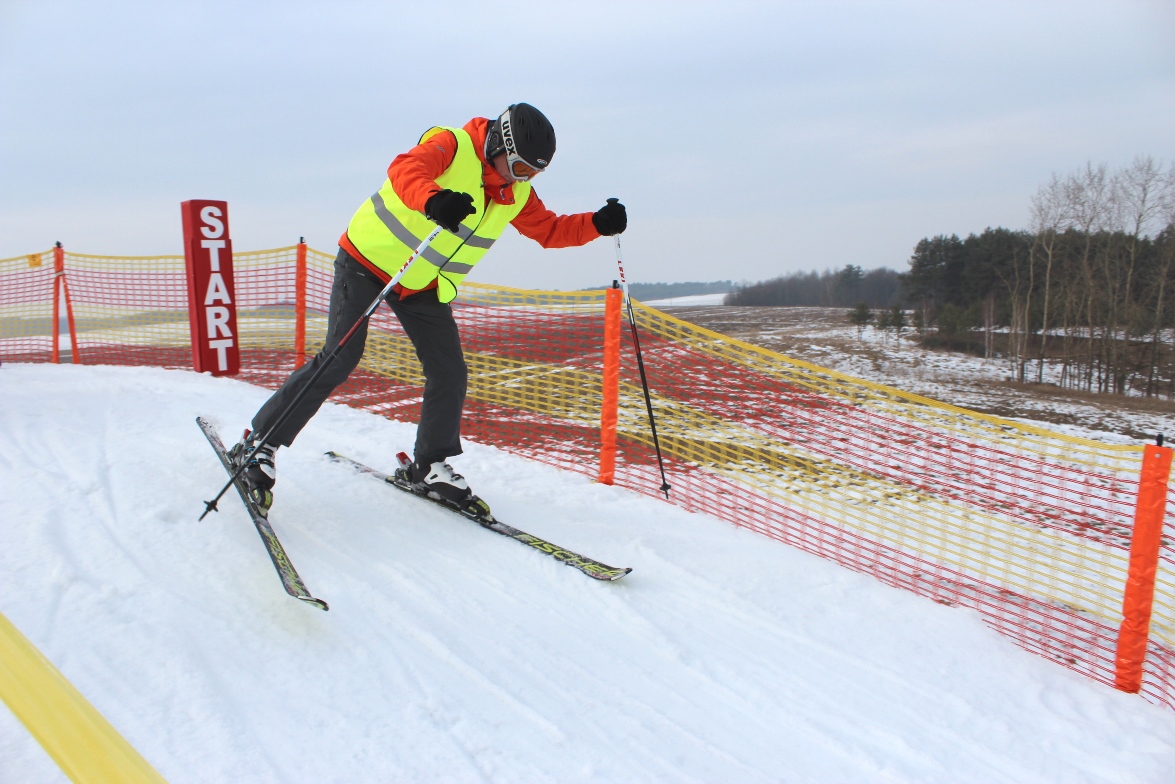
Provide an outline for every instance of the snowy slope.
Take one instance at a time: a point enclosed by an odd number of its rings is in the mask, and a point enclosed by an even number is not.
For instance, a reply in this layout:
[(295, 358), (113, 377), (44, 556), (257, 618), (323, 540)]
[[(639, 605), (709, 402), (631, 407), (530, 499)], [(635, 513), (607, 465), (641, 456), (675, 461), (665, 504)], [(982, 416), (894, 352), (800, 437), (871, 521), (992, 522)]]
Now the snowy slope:
[[(1061, 369), (1058, 365), (1045, 366), (1042, 385), (1024, 385), (1011, 382), (1016, 373), (1008, 356), (985, 358), (968, 353), (925, 347), (911, 327), (898, 336), (873, 324), (860, 332), (848, 321), (845, 308), (809, 307), (723, 307), (719, 301), (688, 304), (682, 299), (652, 303), (675, 317), (793, 358), (853, 376), (996, 416), (1111, 443), (1134, 444), (1153, 441), (1155, 433), (1175, 433), (1175, 410), (1167, 400), (1141, 398), (1136, 392), (1123, 396), (1078, 391), (1061, 387)], [(1028, 363), (1029, 378), (1035, 378), (1036, 364)]]
[[(520, 545), (325, 460), (329, 448), (382, 467), (412, 441), (413, 427), (328, 404), (290, 450), (281, 450), (274, 527), (311, 590), (332, 604), (326, 614), (286, 596), (247, 517), (231, 497), (202, 524), (195, 519), (226, 477), (192, 419), (209, 414), (234, 436), (267, 394), (236, 381), (161, 369), (4, 365), (0, 371), (0, 608), (170, 781), (345, 782), (655, 782), (1161, 782), (1175, 769), (1175, 714), (1082, 678), (1016, 648), (966, 611), (941, 607), (731, 525), (476, 445), (454, 462), (501, 518), (530, 532), (634, 572), (619, 583), (600, 583)], [(0, 708), (0, 782), (59, 781), (62, 775), (7, 710)]]
[(721, 306), (727, 293), (712, 293), (710, 294), (692, 295), (668, 298), (650, 301), (644, 304), (659, 308), (665, 307), (698, 306)]

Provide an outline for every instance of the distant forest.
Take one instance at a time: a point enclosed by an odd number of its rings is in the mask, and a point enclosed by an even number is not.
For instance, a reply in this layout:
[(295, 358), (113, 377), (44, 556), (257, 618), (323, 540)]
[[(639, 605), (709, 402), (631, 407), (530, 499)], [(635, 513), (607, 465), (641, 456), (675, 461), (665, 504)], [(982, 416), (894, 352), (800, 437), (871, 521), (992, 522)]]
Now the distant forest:
[(852, 307), (864, 302), (869, 308), (888, 308), (901, 301), (902, 275), (898, 271), (886, 268), (863, 271), (860, 266), (848, 265), (839, 271), (827, 270), (823, 272), (797, 272), (759, 283), (738, 287), (724, 297), (724, 304), (739, 306), (785, 306)]
[[(1029, 229), (990, 228), (961, 240), (957, 235), (926, 237), (917, 243), (905, 274), (882, 269), (863, 273), (851, 266), (842, 271), (793, 275), (737, 289), (725, 299), (731, 305), (805, 305), (887, 307), (886, 291), (913, 313), (912, 321), (926, 345), (943, 345), (1007, 359), (1015, 381), (1044, 383), (1046, 366), (1059, 369), (1060, 385), (1086, 391), (1175, 396), (1175, 163), (1168, 167), (1142, 156), (1118, 171), (1090, 164), (1067, 176), (1054, 176), (1032, 197)], [(898, 280), (892, 289), (865, 290), (864, 285), (875, 274), (878, 281)], [(861, 279), (857, 302), (852, 295), (855, 278)]]
[[(729, 279), (723, 281), (701, 282), (654, 283), (629, 283), (630, 295), (638, 301), (647, 301), (705, 294), (727, 293), (735, 287)], [(596, 287), (587, 290), (597, 290), (610, 287)]]
[(1175, 391), (1175, 355), (1172, 343), (1175, 312), (1175, 164), (1166, 170), (1147, 156), (1118, 171), (1091, 165), (1065, 177), (1055, 176), (1034, 195), (1029, 230), (990, 229), (962, 240), (953, 235), (925, 238), (916, 245), (905, 280), (907, 298), (924, 324), (936, 326), (937, 338), (949, 341), (964, 337), (973, 344), (981, 337), (984, 355), (1008, 357), (1016, 380), (1042, 382), (1045, 364), (1060, 364), (1062, 385), (1088, 391), (1172, 396)]

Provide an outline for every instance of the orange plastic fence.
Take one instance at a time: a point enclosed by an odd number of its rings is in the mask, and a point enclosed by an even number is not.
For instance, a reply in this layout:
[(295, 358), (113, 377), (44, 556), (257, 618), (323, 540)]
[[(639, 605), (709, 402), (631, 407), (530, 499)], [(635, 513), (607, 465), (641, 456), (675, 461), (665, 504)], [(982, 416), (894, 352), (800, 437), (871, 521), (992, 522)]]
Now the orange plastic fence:
[(60, 328), (55, 327), (59, 319), (55, 282), (56, 277), (53, 251), (49, 250), (0, 261), (0, 360), (39, 362), (56, 361)]
[[(1109, 685), (1119, 684), (1119, 647), (1126, 641), (1130, 661), (1141, 661), (1140, 694), (1175, 708), (1175, 519), (1164, 482), (1143, 482), (1148, 508), (1162, 508), (1158, 549), (1153, 549), (1150, 623), (1124, 613), (1144, 448), (1101, 443), (970, 411), (851, 377), (730, 339), (635, 302), (635, 312), (674, 504), (732, 522), (946, 604), (973, 607), (989, 624), (1025, 648)], [(615, 388), (614, 484), (660, 498), (660, 480), (630, 337), (615, 324), (609, 292), (538, 292), (466, 283), (455, 306), (471, 375), (463, 435), (468, 438), (599, 479), (606, 478), (610, 389)], [(113, 258), (64, 253), (64, 267), (76, 316), (77, 362), (191, 367), (183, 257)], [(234, 255), (242, 379), (273, 388), (323, 343), (334, 257), (304, 246)], [(422, 381), (413, 348), (389, 310), (373, 316), (364, 362), (333, 399), (408, 422), (417, 417)], [(57, 333), (52, 315), (53, 275), (35, 256), (0, 261), (0, 360), (49, 362)], [(610, 340), (620, 347), (614, 382), (603, 346)]]

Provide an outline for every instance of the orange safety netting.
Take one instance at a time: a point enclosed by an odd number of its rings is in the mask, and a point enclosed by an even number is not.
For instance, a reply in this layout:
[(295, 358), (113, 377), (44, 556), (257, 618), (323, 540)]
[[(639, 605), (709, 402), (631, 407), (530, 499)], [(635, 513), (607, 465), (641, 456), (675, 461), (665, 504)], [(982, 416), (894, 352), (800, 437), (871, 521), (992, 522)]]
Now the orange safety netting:
[(53, 328), (54, 312), (54, 252), (50, 250), (0, 261), (0, 360), (39, 362), (51, 361), (56, 337), (62, 330)]
[[(973, 608), (991, 625), (1024, 647), (1112, 686), (1143, 448), (1114, 446), (969, 411), (805, 363), (722, 336), (637, 303), (635, 309), (673, 503), (706, 512), (938, 601)], [(471, 374), (463, 437), (594, 477), (600, 472), (606, 292), (542, 292), (466, 283), (454, 305)], [(64, 253), (80, 362), (191, 367), (183, 257), (115, 258)], [(334, 256), (305, 248), (304, 286), (298, 286), (298, 246), (234, 255), (242, 379), (273, 388), (294, 368), (299, 329), (309, 356), (323, 344)], [(423, 383), (413, 349), (388, 308), (373, 316), (364, 362), (332, 399), (408, 422), (416, 420)], [(22, 257), (0, 261), (0, 361), (51, 361), (53, 268)], [(615, 484), (659, 497), (661, 483), (628, 328), (621, 338)], [(1162, 531), (1141, 692), (1151, 700), (1175, 707), (1175, 512), (1168, 501)]]

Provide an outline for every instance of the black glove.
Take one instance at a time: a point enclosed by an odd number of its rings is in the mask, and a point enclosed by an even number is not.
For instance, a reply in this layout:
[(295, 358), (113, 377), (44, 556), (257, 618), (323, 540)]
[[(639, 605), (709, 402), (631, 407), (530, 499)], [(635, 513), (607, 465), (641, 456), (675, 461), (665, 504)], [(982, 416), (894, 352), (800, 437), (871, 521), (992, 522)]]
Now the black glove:
[(457, 233), (461, 222), (464, 218), (475, 213), (472, 196), (466, 193), (445, 189), (436, 193), (427, 200), (425, 206), (425, 216), (450, 232)]
[(615, 198), (609, 198), (606, 205), (592, 215), (593, 225), (601, 235), (610, 236), (624, 232), (627, 226), (627, 217), (625, 207)]

